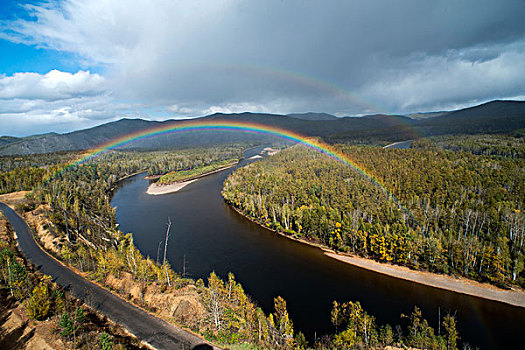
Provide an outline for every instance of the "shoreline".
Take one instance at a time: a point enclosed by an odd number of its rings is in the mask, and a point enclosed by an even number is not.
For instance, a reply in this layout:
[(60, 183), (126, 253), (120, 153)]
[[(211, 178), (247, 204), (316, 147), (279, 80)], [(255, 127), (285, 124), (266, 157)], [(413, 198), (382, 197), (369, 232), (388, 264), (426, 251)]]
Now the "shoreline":
[[(394, 148), (405, 149), (410, 147), (411, 145), (415, 140), (413, 139), (410, 140), (400, 141), (388, 144), (388, 145), (383, 146), (383, 149), (387, 149)], [(400, 146), (402, 147), (397, 147)], [(406, 144), (406, 148), (405, 146)]]
[[(32, 231), (33, 235), (32, 239), (41, 251), (50, 258), (73, 273), (79, 276), (88, 282), (99, 287), (125, 303), (139, 309), (149, 315), (159, 320), (166, 322), (170, 327), (175, 327), (196, 337), (205, 342), (209, 342), (202, 334), (198, 333), (191, 329), (156, 312), (153, 312), (120, 294), (117, 290), (112, 290), (106, 283), (102, 283), (93, 279), (89, 278), (89, 274), (80, 270), (64, 261), (60, 260), (53, 252), (47, 249), (42, 245), (41, 238), (36, 232)], [(130, 335), (146, 346), (152, 348), (151, 344), (148, 343), (148, 339), (142, 339), (137, 335), (126, 328), (124, 324), (113, 320), (96, 308), (92, 306), (86, 301), (79, 297), (75, 296), (72, 292), (68, 290), (71, 296), (79, 301), (98, 315), (102, 315), (103, 317), (107, 317), (110, 322), (114, 323), (123, 328), (126, 334)], [(25, 201), (25, 195), (32, 191), (19, 191), (17, 192), (11, 192), (0, 196), (0, 200), (5, 201), (5, 199), (11, 200), (10, 204), (4, 203), (14, 210), (14, 205), (21, 201)], [(15, 240), (17, 248), (21, 251), (20, 244), (15, 230), (13, 228), (12, 233)], [(34, 265), (26, 255), (25, 259), (36, 268), (40, 271), (40, 268)], [(214, 350), (222, 350), (217, 345), (210, 343)], [(139, 172), (126, 176), (118, 181), (141, 173)], [(25, 216), (21, 218), (27, 223)], [(0, 214), (5, 216), (0, 209)]]
[(453, 292), (504, 303), (514, 306), (525, 308), (525, 292), (520, 290), (514, 289), (505, 290), (490, 284), (479, 282), (462, 277), (456, 278), (448, 275), (438, 274), (426, 271), (417, 271), (404, 266), (390, 264), (378, 262), (374, 260), (355, 256), (344, 255), (336, 253), (327, 248), (322, 248), (326, 256), (344, 263), (388, 276), (420, 284)]
[(203, 177), (225, 170), (234, 167), (237, 163), (233, 163), (221, 168), (202, 174), (189, 178), (185, 180), (172, 183), (168, 184), (157, 184), (156, 182), (149, 185), (146, 193), (150, 195), (159, 195), (173, 193), (177, 192), (188, 185), (194, 182)]
[(160, 195), (165, 194), (174, 193), (180, 190), (190, 184), (198, 180), (196, 179), (192, 179), (194, 180), (190, 180), (182, 182), (178, 182), (166, 185), (159, 185), (155, 183), (150, 184), (147, 189), (146, 194), (153, 195)]
[(272, 156), (280, 152), (282, 150), (280, 149), (279, 149), (271, 147), (265, 147), (262, 152), (263, 153), (267, 153), (268, 156)]
[(245, 218), (267, 230), (289, 239), (321, 249), (326, 256), (346, 264), (395, 278), (402, 279), (407, 281), (453, 292), (507, 304), (517, 307), (525, 308), (525, 291), (518, 289), (512, 289), (506, 290), (487, 283), (483, 283), (462, 277), (456, 278), (451, 276), (424, 271), (413, 270), (408, 267), (378, 262), (374, 260), (357, 256), (338, 253), (320, 244), (303, 239), (290, 236), (278, 231), (265, 226), (253, 218), (249, 217), (233, 206), (228, 203), (229, 207)]

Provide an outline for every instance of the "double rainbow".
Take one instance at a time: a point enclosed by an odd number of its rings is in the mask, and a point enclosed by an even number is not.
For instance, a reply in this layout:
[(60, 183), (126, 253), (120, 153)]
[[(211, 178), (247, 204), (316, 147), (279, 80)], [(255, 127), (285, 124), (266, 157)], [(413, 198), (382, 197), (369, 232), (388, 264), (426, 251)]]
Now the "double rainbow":
[(344, 154), (333, 147), (321, 141), (287, 130), (270, 126), (255, 123), (226, 121), (207, 121), (192, 120), (141, 131), (123, 136), (106, 143), (91, 151), (88, 154), (68, 165), (63, 171), (72, 168), (87, 162), (106, 153), (139, 141), (165, 135), (190, 132), (209, 131), (221, 131), (242, 132), (254, 134), (259, 134), (277, 137), (289, 141), (301, 144), (330, 157), (346, 165), (363, 176), (368, 179), (394, 200), (403, 211), (408, 212), (407, 210), (387, 188), (383, 185), (381, 181), (374, 176), (368, 171)]

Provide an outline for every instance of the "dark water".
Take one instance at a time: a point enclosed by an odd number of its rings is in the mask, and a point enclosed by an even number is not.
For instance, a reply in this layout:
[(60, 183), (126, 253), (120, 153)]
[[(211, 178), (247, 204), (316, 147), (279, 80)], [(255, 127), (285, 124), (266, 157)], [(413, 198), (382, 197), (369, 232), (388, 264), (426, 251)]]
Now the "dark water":
[[(220, 194), (221, 185), (231, 170), (227, 170), (201, 179), (176, 193), (158, 196), (150, 196), (145, 193), (149, 183), (141, 174), (124, 181), (113, 198), (112, 205), (117, 207), (117, 219), (123, 232), (133, 232), (136, 244), (143, 254), (156, 258), (160, 241), (164, 238), (168, 215), (172, 221), (172, 225), (167, 257), (175, 270), (181, 272), (185, 255), (187, 273), (194, 278), (206, 278), (212, 270), (224, 277), (232, 271), (248, 293), (268, 312), (272, 311), (274, 297), (279, 295), (286, 298), (296, 331), (302, 331), (309, 339), (334, 331), (329, 320), (332, 301), (360, 301), (365, 310), (376, 317), (378, 324), (406, 324), (400, 318), (401, 313), (410, 314), (415, 304), (421, 308), (424, 316), (437, 331), (438, 307), (442, 316), (449, 311), (455, 313), (461, 338), (460, 343), (466, 342), (484, 349), (499, 349), (514, 348), (525, 339), (525, 309), (433, 288), (389, 277), (342, 263), (323, 255), (321, 250), (292, 241), (264, 229), (242, 217), (225, 204)], [(259, 150), (251, 150), (244, 156), (249, 157)]]

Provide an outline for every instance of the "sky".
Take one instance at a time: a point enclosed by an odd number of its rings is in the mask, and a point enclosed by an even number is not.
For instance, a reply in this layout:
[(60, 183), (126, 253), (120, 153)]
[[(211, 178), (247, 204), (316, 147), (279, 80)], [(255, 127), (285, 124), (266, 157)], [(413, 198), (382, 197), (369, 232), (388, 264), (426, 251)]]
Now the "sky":
[(496, 99), (525, 100), (525, 0), (431, 0), (321, 0), (269, 0), (261, 1), (215, 0), (63, 0), (52, 1), (0, 0), (0, 135), (22, 136), (53, 131), (66, 132), (128, 117), (158, 120), (195, 117), (215, 113), (259, 112), (276, 113), (326, 112), (339, 116), (384, 113), (400, 114), (456, 109)]

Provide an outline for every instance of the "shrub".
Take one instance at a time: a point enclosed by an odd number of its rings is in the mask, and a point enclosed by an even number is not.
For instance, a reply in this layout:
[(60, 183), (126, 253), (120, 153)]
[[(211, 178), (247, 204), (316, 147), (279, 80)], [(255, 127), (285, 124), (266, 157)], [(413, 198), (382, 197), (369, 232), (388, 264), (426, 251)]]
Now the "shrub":
[(112, 350), (113, 348), (113, 343), (111, 337), (108, 333), (104, 332), (99, 336), (99, 346), (101, 350)]
[(33, 290), (31, 296), (26, 302), (27, 315), (32, 319), (40, 320), (44, 320), (48, 316), (50, 308), (51, 302), (50, 294), (49, 289), (46, 283), (40, 282)]

